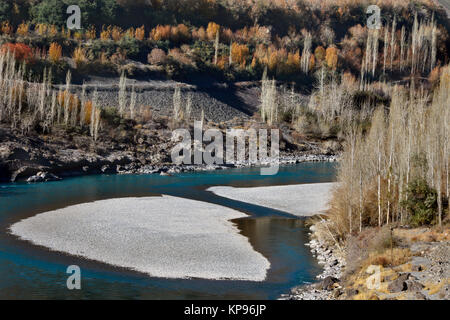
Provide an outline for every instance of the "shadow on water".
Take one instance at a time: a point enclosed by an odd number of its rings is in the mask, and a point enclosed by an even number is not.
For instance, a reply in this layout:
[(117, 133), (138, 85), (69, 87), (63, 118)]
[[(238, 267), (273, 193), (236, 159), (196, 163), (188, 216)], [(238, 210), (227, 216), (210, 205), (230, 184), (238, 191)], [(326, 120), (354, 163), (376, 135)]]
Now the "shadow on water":
[[(220, 197), (204, 190), (211, 186), (221, 185), (240, 187), (326, 182), (334, 181), (335, 167), (331, 163), (314, 163), (280, 168), (280, 172), (274, 177), (261, 177), (257, 168), (235, 169), (231, 170), (199, 173), (185, 173), (169, 177), (137, 175), (121, 176), (89, 176), (42, 184), (10, 184), (0, 185), (0, 298), (13, 299), (207, 299), (274, 299), (296, 285), (312, 281), (321, 270), (303, 243), (307, 242), (307, 232), (303, 225), (303, 221), (283, 212)], [(242, 235), (246, 236), (253, 247), (272, 262), (266, 281), (261, 282), (191, 279), (168, 279), (152, 278), (136, 272), (48, 250), (17, 239), (8, 233), (9, 225), (39, 213), (81, 203), (111, 198), (156, 196), (165, 194), (218, 204), (247, 213), (250, 217), (233, 220)], [(73, 264), (78, 265), (82, 268), (82, 290), (70, 291), (66, 289), (66, 267)]]

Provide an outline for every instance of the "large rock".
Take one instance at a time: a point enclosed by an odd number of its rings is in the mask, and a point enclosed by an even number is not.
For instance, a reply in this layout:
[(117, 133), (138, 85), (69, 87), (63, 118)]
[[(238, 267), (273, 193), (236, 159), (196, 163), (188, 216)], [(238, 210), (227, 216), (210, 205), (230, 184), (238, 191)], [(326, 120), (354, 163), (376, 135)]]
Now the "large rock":
[(13, 172), (10, 179), (12, 181), (10, 182), (15, 182), (19, 180), (24, 180), (24, 179), (35, 175), (43, 169), (40, 168), (24, 166)]
[(388, 288), (389, 292), (394, 293), (405, 291), (408, 289), (406, 281), (409, 279), (410, 275), (409, 273), (405, 273), (401, 275), (397, 278), (397, 279), (391, 282), (388, 286)]
[(44, 172), (38, 172), (36, 175), (32, 176), (27, 179), (27, 182), (33, 183), (34, 182), (41, 182), (58, 181), (62, 179), (52, 173)]
[(325, 278), (317, 285), (318, 289), (330, 291), (334, 289), (334, 285), (335, 283), (339, 283), (340, 280), (331, 276), (328, 276)]
[(420, 291), (425, 287), (420, 283), (418, 281), (412, 280), (406, 280), (407, 290), (412, 291), (416, 291), (414, 292)]

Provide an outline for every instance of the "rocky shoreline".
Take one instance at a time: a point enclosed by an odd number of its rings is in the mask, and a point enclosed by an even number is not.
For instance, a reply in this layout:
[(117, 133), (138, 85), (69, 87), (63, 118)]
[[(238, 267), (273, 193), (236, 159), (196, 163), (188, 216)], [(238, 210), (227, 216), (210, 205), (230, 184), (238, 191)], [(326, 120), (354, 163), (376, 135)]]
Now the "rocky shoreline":
[[(239, 162), (223, 165), (176, 165), (169, 162), (167, 151), (156, 156), (151, 156), (152, 160), (143, 162), (131, 152), (123, 151), (115, 151), (104, 155), (94, 152), (84, 152), (80, 150), (67, 149), (61, 150), (53, 150), (47, 147), (40, 149), (20, 146), (13, 143), (0, 145), (0, 182), (15, 182), (19, 181), (36, 182), (56, 181), (68, 177), (99, 174), (150, 174), (169, 175), (185, 172), (213, 171), (226, 169), (270, 165), (274, 161), (266, 161), (262, 163), (252, 164), (245, 162)], [(334, 162), (338, 159), (335, 155), (312, 154), (300, 154), (294, 155), (280, 155), (279, 165), (291, 165), (304, 162)]]
[[(224, 165), (175, 165), (171, 164), (151, 165), (140, 165), (133, 161), (132, 163), (124, 165), (116, 165), (115, 170), (112, 167), (114, 163), (104, 165), (99, 173), (100, 174), (158, 174), (164, 176), (168, 176), (179, 173), (188, 172), (196, 172), (222, 170), (233, 168), (235, 168), (267, 166), (275, 162), (269, 162), (253, 164), (245, 163), (236, 163)], [(279, 159), (279, 166), (284, 166), (307, 162), (333, 162), (337, 161), (337, 156), (317, 155), (302, 155), (298, 156), (289, 156)], [(50, 172), (40, 171), (38, 173), (27, 178), (25, 182), (45, 182), (62, 180), (62, 178)], [(84, 175), (82, 171), (78, 172), (74, 172), (64, 177), (73, 176), (79, 176)], [(83, 172), (88, 172), (92, 171), (88, 166)]]
[[(355, 279), (349, 282), (348, 274), (344, 285), (343, 280), (343, 274), (346, 266), (345, 257), (345, 251), (334, 245), (324, 242), (320, 237), (317, 226), (323, 222), (319, 222), (309, 228), (311, 241), (305, 245), (309, 247), (313, 255), (323, 267), (323, 272), (317, 276), (318, 282), (293, 288), (290, 293), (282, 295), (278, 300), (340, 300), (344, 299), (383, 300), (448, 300), (450, 296), (450, 263), (448, 259), (450, 255), (450, 241), (448, 241), (448, 229), (437, 236), (430, 228), (414, 229), (395, 229), (394, 233), (403, 248), (411, 250), (411, 260), (396, 266), (378, 266), (382, 270), (380, 288), (369, 290), (360, 286), (359, 282), (355, 283)], [(409, 242), (408, 237), (419, 237), (422, 235), (426, 238), (431, 236), (430, 240), (419, 239), (414, 242)], [(368, 275), (361, 275), (360, 281), (365, 285)]]
[[(16, 130), (0, 125), (0, 181), (5, 183), (22, 181), (35, 182), (53, 181), (68, 177), (87, 175), (108, 174), (156, 174), (169, 175), (182, 172), (206, 171), (253, 166), (265, 166), (271, 164), (271, 159), (265, 160), (258, 164), (251, 164), (247, 162), (238, 162), (222, 165), (175, 165), (171, 159), (171, 151), (177, 142), (172, 139), (172, 131), (165, 125), (152, 122), (143, 126), (139, 129), (129, 128), (103, 135), (98, 141), (94, 142), (89, 136), (76, 132), (68, 133), (62, 129), (46, 135), (42, 134), (33, 134), (25, 135)], [(284, 134), (280, 147), (279, 165), (286, 165), (304, 162), (336, 161), (338, 157), (330, 146), (304, 142), (304, 145), (294, 145), (285, 141), (290, 139), (289, 134)]]
[(343, 251), (335, 245), (330, 245), (324, 242), (318, 235), (316, 226), (312, 224), (309, 235), (311, 240), (304, 245), (309, 247), (313, 255), (323, 267), (323, 271), (317, 276), (318, 282), (299, 286), (292, 289), (290, 293), (281, 295), (280, 300), (336, 300), (344, 293), (343, 288), (340, 284), (343, 270), (345, 267), (345, 260)]

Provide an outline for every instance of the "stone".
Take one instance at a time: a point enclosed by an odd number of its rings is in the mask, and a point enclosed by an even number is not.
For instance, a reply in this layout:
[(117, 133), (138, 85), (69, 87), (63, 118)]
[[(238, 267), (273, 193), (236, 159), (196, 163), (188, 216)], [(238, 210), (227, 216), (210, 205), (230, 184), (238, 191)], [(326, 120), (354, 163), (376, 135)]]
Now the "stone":
[(417, 300), (427, 300), (427, 298), (423, 293), (419, 292), (415, 292), (414, 294), (414, 298)]
[(326, 278), (317, 285), (318, 289), (330, 291), (334, 289), (334, 284), (339, 282), (340, 280), (331, 276), (327, 276)]
[(407, 290), (414, 291), (420, 291), (425, 287), (422, 284), (417, 281), (413, 280), (407, 280), (406, 282)]
[(423, 267), (420, 265), (413, 265), (412, 267), (412, 271), (416, 272), (420, 272), (423, 271)]
[(405, 273), (401, 275), (397, 278), (397, 279), (391, 282), (388, 286), (388, 288), (389, 292), (394, 293), (402, 292), (407, 290), (407, 286), (406, 279), (407, 281), (410, 275), (409, 273)]
[(341, 289), (337, 289), (333, 291), (332, 295), (334, 299), (335, 299), (339, 298), (342, 294), (342, 293)]
[(27, 179), (27, 182), (32, 183), (40, 182), (57, 181), (61, 180), (62, 179), (52, 173), (44, 172), (38, 172), (36, 175), (32, 176)]
[(346, 290), (346, 295), (347, 297), (351, 297), (358, 294), (359, 292), (359, 290), (353, 288), (349, 288), (347, 289)]

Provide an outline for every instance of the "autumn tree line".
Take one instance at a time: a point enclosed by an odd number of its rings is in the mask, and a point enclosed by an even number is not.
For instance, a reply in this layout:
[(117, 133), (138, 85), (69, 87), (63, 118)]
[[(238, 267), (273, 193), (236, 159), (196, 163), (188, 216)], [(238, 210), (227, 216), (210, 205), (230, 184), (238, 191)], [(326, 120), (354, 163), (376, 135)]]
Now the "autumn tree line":
[[(100, 72), (112, 64), (116, 70), (116, 74), (121, 74), (127, 58), (163, 67), (168, 76), (186, 76), (195, 72), (210, 72), (231, 81), (246, 80), (260, 80), (266, 68), (270, 77), (305, 85), (310, 84), (315, 73), (325, 67), (331, 72), (349, 72), (361, 79), (362, 87), (369, 82), (387, 77), (399, 79), (409, 72), (427, 77), (432, 66), (444, 65), (448, 59), (447, 52), (450, 47), (445, 17), (431, 1), (420, 0), (414, 7), (409, 1), (396, 1), (394, 7), (380, 0), (385, 24), (381, 30), (371, 30), (366, 27), (366, 1), (335, 0), (331, 1), (263, 1), (259, 0), (237, 1), (193, 1), (189, 0), (177, 1), (162, 0), (154, 1), (131, 1), (97, 0), (88, 5), (85, 1), (70, 3), (81, 5), (83, 30), (67, 30), (65, 26), (66, 13), (64, 9), (67, 4), (63, 1), (44, 0), (40, 1), (10, 1), (0, 6), (0, 21), (1, 43), (23, 43), (39, 54), (37, 58), (47, 55), (51, 45), (61, 45), (63, 59), (51, 59), (59, 61), (75, 61), (74, 65), (65, 65), (65, 69), (89, 65), (88, 73)], [(171, 17), (181, 17), (170, 23), (171, 18), (159, 22), (155, 17), (164, 17), (170, 13)], [(416, 63), (428, 59), (427, 68), (417, 68)], [(147, 14), (153, 17), (139, 24), (136, 20)], [(382, 66), (384, 72), (375, 74), (378, 66)], [(132, 15), (128, 22), (124, 17), (125, 13)], [(194, 16), (201, 17), (200, 22), (190, 16), (189, 12)]]

